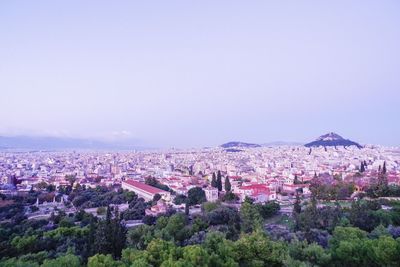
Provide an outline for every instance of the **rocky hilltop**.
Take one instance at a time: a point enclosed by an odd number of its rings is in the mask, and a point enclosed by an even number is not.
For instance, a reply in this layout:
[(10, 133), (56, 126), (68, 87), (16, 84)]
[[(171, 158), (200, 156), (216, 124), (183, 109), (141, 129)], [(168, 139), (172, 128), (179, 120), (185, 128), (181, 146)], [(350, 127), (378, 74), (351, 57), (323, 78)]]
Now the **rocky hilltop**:
[(346, 139), (335, 133), (332, 132), (321, 136), (314, 141), (309, 143), (305, 144), (306, 147), (317, 147), (321, 146), (325, 147), (332, 146), (342, 146), (346, 147), (351, 146), (355, 146), (359, 148), (362, 148), (362, 146), (356, 142)]

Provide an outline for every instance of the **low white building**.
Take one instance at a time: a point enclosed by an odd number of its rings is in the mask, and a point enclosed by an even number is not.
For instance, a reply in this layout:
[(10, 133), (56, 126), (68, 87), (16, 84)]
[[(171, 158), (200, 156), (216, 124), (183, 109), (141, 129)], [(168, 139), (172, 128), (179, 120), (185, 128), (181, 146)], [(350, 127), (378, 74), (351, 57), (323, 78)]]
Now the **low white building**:
[(139, 182), (132, 180), (127, 180), (122, 182), (122, 188), (131, 191), (135, 192), (138, 196), (143, 198), (147, 201), (153, 200), (154, 196), (157, 194), (161, 195), (162, 199), (166, 201), (170, 201), (171, 199), (170, 192), (165, 191), (155, 187)]
[(209, 187), (208, 187), (203, 189), (205, 193), (207, 201), (212, 202), (217, 201), (218, 199), (218, 190), (217, 188)]

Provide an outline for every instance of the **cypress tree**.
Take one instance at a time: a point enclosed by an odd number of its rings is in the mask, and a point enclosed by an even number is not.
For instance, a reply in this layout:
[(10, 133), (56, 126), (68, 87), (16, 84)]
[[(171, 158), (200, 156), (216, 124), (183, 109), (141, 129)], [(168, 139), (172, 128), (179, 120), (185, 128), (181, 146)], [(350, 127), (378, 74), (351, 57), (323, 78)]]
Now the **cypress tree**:
[(301, 201), (299, 196), (297, 192), (296, 196), (296, 200), (294, 204), (292, 213), (294, 220), (295, 224), (294, 226), (296, 231), (299, 230), (300, 227), (299, 226), (300, 223), (299, 216), (301, 212)]
[(293, 209), (293, 214), (296, 215), (300, 213), (301, 211), (301, 202), (299, 194), (300, 193), (296, 193), (296, 198)]
[(220, 171), (218, 171), (217, 176), (217, 185), (218, 191), (222, 191), (222, 176)]
[(85, 256), (88, 257), (91, 255), (97, 254), (96, 253), (96, 248), (95, 244), (96, 236), (96, 226), (95, 219), (93, 218), (90, 219), (89, 230), (88, 239)]
[(215, 173), (213, 173), (212, 176), (211, 186), (215, 188), (217, 188), (217, 182)]
[(122, 251), (125, 245), (126, 233), (126, 229), (124, 225), (122, 224), (120, 214), (117, 206), (116, 209), (114, 213), (114, 217), (112, 221), (111, 229), (112, 233), (110, 243), (111, 241), (112, 249), (112, 254), (114, 258), (120, 258), (121, 256)]
[(101, 220), (98, 224), (96, 232), (95, 241), (95, 252), (102, 254), (111, 254), (115, 258), (120, 258), (123, 247), (124, 249), (126, 238), (126, 228), (121, 222), (121, 218), (117, 207), (115, 211), (113, 218), (111, 208), (108, 206), (105, 220)]
[(188, 217), (189, 213), (189, 205), (187, 201), (186, 200), (185, 207), (185, 213)]
[(225, 191), (227, 192), (231, 191), (231, 184), (228, 176), (226, 176), (225, 181)]
[(193, 165), (190, 165), (189, 168), (189, 175), (193, 175), (194, 174), (193, 169)]
[(388, 187), (388, 178), (386, 174), (387, 170), (386, 169), (386, 161), (385, 161), (382, 168), (379, 170), (378, 179), (378, 183), (377, 194), (382, 197), (387, 196), (389, 188)]
[(365, 172), (365, 167), (363, 162), (361, 162), (360, 171), (361, 173)]
[(111, 222), (112, 216), (110, 207), (107, 207), (106, 218), (107, 219), (99, 221), (98, 226), (96, 230), (95, 241), (95, 249), (96, 253), (103, 254), (111, 254), (112, 252), (112, 245), (111, 241), (112, 237), (112, 227)]

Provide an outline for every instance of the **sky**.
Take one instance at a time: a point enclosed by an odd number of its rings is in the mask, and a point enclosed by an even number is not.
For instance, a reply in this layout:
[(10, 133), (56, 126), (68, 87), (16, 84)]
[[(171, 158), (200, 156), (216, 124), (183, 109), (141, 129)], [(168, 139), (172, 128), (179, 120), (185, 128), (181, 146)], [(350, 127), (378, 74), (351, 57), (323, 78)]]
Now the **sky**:
[(163, 147), (191, 147), (212, 146), (233, 140), (262, 143), (273, 141), (310, 141), (323, 134), (332, 131), (364, 144), (400, 145), (400, 1), (340, 1), (77, 1), (18, 1), (0, 1), (0, 135), (31, 135), (91, 138), (109, 140), (131, 139), (142, 144)]

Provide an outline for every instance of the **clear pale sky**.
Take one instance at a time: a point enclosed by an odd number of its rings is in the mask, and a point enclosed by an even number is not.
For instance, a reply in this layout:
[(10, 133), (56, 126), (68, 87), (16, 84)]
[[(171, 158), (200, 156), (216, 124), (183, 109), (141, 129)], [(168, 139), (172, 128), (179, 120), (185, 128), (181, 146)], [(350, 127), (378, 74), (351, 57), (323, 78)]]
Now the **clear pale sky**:
[(150, 145), (187, 147), (210, 146), (233, 140), (263, 143), (276, 140), (309, 141), (331, 130), (358, 142), (400, 146), (400, 1), (177, 1), (10, 1), (0, 1), (0, 135), (39, 135), (102, 138), (106, 139), (133, 138)]

